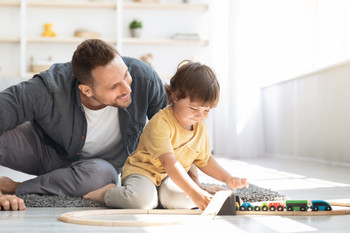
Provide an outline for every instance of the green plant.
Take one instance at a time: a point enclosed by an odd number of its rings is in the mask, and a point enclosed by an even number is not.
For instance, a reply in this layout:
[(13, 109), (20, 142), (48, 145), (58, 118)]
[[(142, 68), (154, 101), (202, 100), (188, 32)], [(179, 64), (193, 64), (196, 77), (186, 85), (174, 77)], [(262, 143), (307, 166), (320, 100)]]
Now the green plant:
[(141, 28), (143, 27), (142, 22), (135, 19), (135, 20), (132, 21), (129, 25), (129, 27), (130, 29)]

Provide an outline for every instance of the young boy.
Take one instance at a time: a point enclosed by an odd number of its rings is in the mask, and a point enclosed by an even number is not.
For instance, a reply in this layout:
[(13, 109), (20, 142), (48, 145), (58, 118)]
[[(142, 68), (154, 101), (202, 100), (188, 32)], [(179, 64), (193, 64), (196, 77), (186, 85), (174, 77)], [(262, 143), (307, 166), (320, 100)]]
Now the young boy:
[(248, 183), (246, 179), (242, 179), (232, 176), (219, 165), (211, 155), (208, 131), (204, 120), (208, 117), (210, 110), (218, 104), (220, 87), (215, 75), (209, 67), (196, 62), (187, 61), (180, 63), (175, 75), (171, 79), (170, 84), (165, 87), (167, 93), (169, 105), (164, 109), (159, 111), (147, 124), (141, 136), (137, 149), (128, 158), (123, 168), (122, 177), (122, 186), (117, 188), (114, 183), (89, 193), (83, 197), (89, 199), (105, 202), (109, 207), (135, 209), (151, 209), (158, 206), (158, 202), (165, 208), (192, 208), (197, 206), (202, 210), (206, 208), (212, 198), (210, 194), (202, 189), (189, 177), (188, 172), (193, 162), (205, 174), (225, 183), (232, 189), (247, 187)]

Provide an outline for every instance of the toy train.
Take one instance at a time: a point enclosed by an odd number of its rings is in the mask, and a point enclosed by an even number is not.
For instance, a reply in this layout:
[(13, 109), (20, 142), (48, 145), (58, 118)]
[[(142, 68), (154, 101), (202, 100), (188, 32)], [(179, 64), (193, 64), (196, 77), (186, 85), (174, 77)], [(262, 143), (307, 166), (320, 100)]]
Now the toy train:
[(331, 205), (328, 202), (319, 200), (308, 201), (306, 200), (286, 200), (285, 205), (281, 203), (276, 202), (268, 203), (270, 204), (264, 203), (260, 206), (254, 206), (249, 203), (245, 202), (241, 205), (239, 205), (239, 202), (236, 202), (236, 210), (243, 211), (276, 211), (285, 211), (283, 210), (292, 211), (306, 211), (309, 209), (313, 211), (331, 211), (332, 209)]

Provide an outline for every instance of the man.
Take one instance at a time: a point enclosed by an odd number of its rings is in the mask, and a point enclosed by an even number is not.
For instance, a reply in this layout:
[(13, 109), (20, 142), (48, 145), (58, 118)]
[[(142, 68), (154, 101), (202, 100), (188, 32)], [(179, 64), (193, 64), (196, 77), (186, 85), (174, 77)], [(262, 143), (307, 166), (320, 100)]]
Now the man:
[[(127, 157), (135, 149), (146, 121), (146, 117), (150, 118), (166, 105), (165, 91), (158, 75), (152, 70), (150, 66), (136, 59), (120, 56), (114, 47), (100, 40), (93, 39), (82, 42), (75, 51), (71, 62), (60, 64), (54, 64), (48, 71), (42, 72), (29, 80), (8, 88), (0, 93), (0, 165), (33, 175), (38, 177), (21, 183), (16, 182), (7, 177), (0, 177), (0, 192), (11, 194), (25, 194), (29, 193), (80, 196), (110, 183), (117, 183), (120, 171)], [(7, 210), (20, 210), (25, 209), (22, 199), (12, 195), (4, 195), (0, 194), (0, 208)]]

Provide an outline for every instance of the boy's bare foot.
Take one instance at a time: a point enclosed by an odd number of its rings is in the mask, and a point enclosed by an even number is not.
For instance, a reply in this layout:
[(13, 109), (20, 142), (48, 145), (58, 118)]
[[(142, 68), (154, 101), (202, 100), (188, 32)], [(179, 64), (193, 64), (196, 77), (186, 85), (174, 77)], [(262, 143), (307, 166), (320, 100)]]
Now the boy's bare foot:
[(84, 199), (87, 199), (102, 202), (104, 203), (104, 197), (107, 191), (111, 188), (116, 187), (116, 184), (109, 184), (101, 188), (90, 192), (83, 196)]
[(10, 194), (14, 194), (16, 191), (17, 187), (20, 183), (21, 182), (16, 182), (14, 181), (8, 177), (2, 176), (4, 177), (0, 177), (0, 191), (5, 194), (5, 193)]

